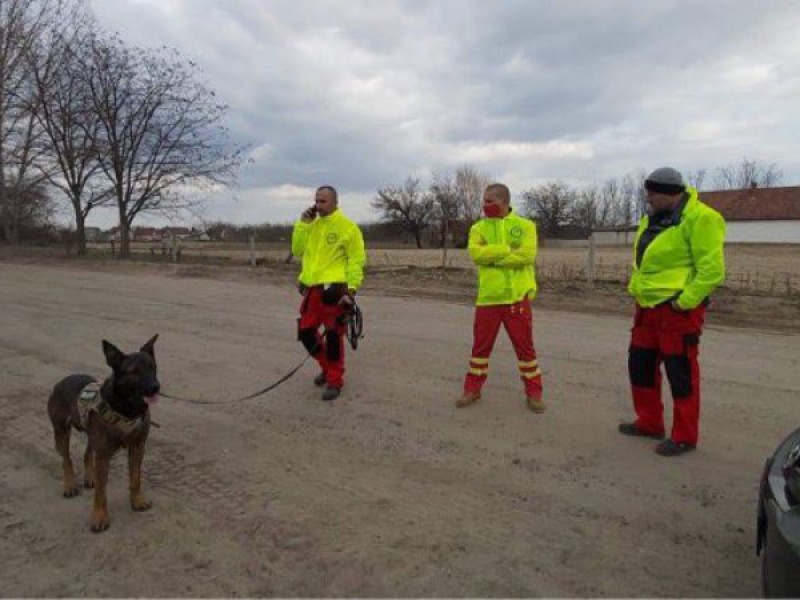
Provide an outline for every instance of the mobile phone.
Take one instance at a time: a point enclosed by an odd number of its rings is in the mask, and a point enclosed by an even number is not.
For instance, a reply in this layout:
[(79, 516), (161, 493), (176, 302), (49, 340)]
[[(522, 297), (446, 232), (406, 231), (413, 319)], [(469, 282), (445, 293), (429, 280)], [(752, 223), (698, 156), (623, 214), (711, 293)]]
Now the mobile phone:
[(317, 216), (317, 212), (318, 212), (316, 205), (312, 205), (307, 211), (312, 217)]

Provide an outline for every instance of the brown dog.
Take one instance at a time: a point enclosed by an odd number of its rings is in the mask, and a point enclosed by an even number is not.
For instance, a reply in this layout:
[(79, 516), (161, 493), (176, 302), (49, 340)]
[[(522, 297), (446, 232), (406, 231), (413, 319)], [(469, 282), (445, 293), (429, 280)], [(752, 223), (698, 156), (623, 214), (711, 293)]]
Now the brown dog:
[(149, 405), (155, 402), (160, 388), (153, 347), (158, 335), (155, 335), (137, 352), (127, 355), (104, 339), (102, 343), (107, 363), (112, 368), (112, 374), (101, 384), (88, 375), (70, 375), (56, 384), (49, 398), (47, 410), (53, 425), (56, 448), (63, 460), (64, 497), (77, 496), (79, 490), (70, 454), (70, 436), (72, 427), (87, 433), (88, 442), (84, 456), (84, 488), (95, 488), (91, 527), (92, 532), (101, 532), (109, 527), (106, 491), (110, 459), (121, 446), (128, 448), (130, 500), (133, 511), (146, 511), (152, 506), (141, 494), (141, 467), (150, 424)]

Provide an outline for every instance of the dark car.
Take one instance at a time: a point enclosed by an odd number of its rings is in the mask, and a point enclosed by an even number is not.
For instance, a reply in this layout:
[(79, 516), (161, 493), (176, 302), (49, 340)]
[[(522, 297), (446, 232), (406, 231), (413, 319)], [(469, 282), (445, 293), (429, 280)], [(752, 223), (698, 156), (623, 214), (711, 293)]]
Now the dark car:
[(800, 428), (786, 438), (778, 447), (772, 457), (767, 460), (761, 480), (758, 509), (757, 534), (757, 553), (762, 554), (762, 586), (765, 597), (789, 597), (800, 598)]

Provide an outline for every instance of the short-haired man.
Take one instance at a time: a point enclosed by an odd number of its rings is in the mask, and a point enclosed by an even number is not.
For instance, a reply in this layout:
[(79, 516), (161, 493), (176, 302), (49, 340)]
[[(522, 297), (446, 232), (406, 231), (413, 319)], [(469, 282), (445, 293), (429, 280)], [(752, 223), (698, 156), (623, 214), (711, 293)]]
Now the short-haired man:
[[(302, 213), (301, 218), (294, 226), (292, 241), (292, 254), (302, 259), (302, 269), (298, 279), (300, 289), (303, 294), (298, 325), (298, 338), (320, 365), (321, 373), (313, 380), (317, 386), (325, 386), (321, 400), (330, 401), (339, 396), (343, 385), (346, 315), (363, 280), (363, 272), (366, 258), (363, 237), (359, 227), (338, 209), (338, 193), (332, 186), (322, 186), (316, 190), (314, 205)], [(319, 332), (320, 326), (324, 327), (324, 337)]]
[(618, 425), (621, 434), (661, 439), (665, 436), (660, 367), (663, 362), (673, 397), (673, 420), (671, 436), (656, 447), (656, 453), (665, 456), (677, 456), (695, 448), (698, 440), (700, 400), (699, 343), (709, 296), (725, 279), (724, 252), (725, 221), (720, 214), (700, 201), (696, 190), (686, 186), (680, 172), (667, 166), (653, 171), (644, 182), (649, 212), (641, 219), (634, 245), (633, 269), (628, 289), (637, 302), (629, 352), (629, 371), (636, 421)]
[(473, 224), (469, 234), (468, 251), (478, 270), (478, 291), (474, 321), (474, 333), (472, 354), (462, 396), (456, 402), (456, 407), (466, 407), (480, 399), (482, 387), (488, 377), (489, 359), (501, 324), (505, 327), (517, 356), (519, 374), (524, 386), (528, 407), (535, 412), (542, 412), (546, 409), (542, 399), (542, 378), (534, 347), (531, 302), (536, 292), (534, 265), (537, 252), (536, 225), (530, 220), (517, 215), (510, 206), (510, 193), (507, 186), (496, 182), (486, 188), (483, 198), (483, 211), (486, 217)]

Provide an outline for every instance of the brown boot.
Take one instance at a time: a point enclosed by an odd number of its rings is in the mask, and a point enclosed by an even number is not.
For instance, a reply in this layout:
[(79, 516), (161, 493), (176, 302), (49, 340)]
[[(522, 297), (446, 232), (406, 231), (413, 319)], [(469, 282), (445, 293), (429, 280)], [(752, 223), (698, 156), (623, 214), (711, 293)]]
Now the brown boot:
[(461, 408), (468, 406), (474, 403), (479, 400), (481, 396), (480, 392), (465, 392), (455, 403), (456, 407)]
[(528, 406), (533, 412), (538, 413), (542, 413), (546, 411), (546, 406), (540, 397), (527, 396), (526, 398)]

